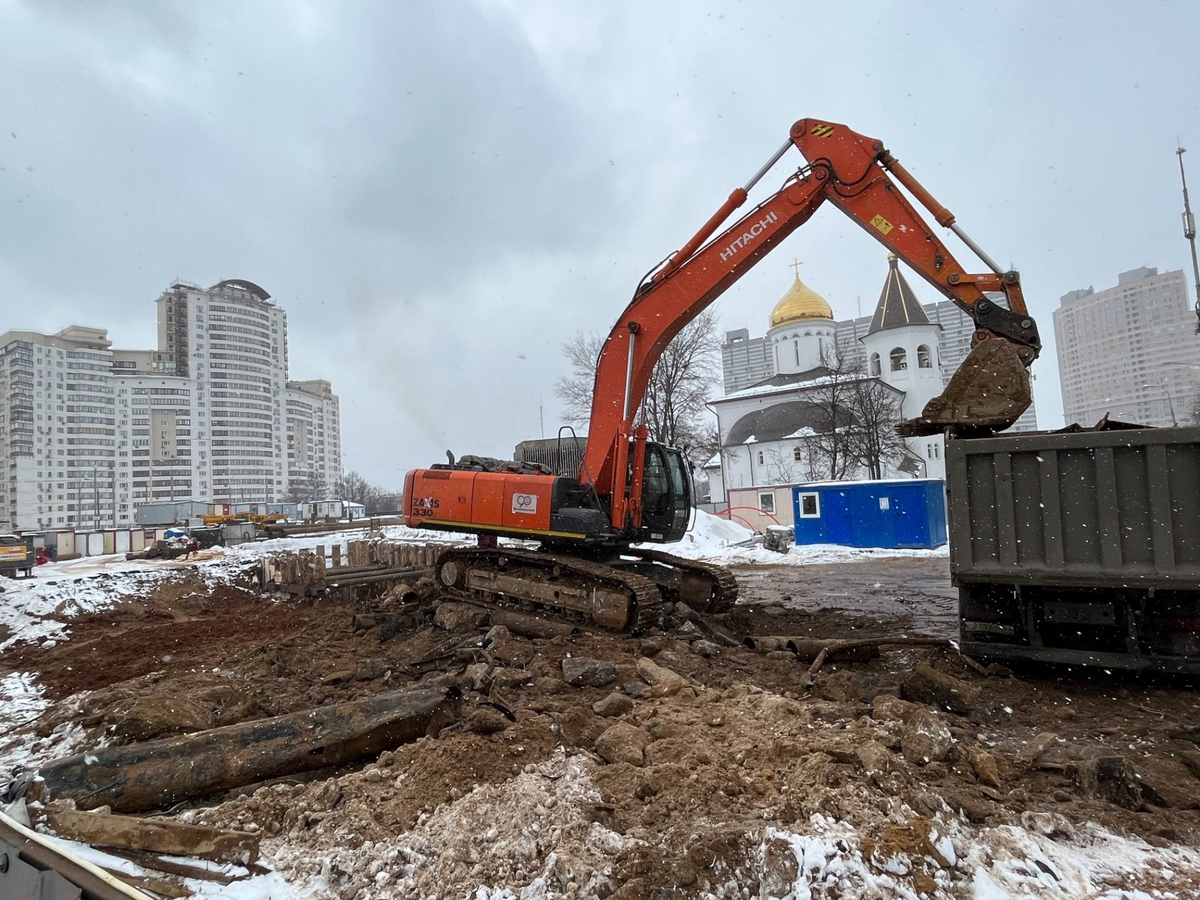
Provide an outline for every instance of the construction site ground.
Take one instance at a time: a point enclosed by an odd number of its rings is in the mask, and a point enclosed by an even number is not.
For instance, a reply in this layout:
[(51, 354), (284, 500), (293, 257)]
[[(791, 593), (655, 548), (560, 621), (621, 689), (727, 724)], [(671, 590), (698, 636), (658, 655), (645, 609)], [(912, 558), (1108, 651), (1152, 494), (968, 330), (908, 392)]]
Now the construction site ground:
[[(809, 665), (788, 652), (721, 646), (693, 626), (633, 638), (602, 634), (529, 638), (462, 622), (455, 631), (423, 622), (391, 636), (351, 628), (357, 606), (264, 596), (248, 566), (199, 560), (141, 578), (111, 578), (116, 597), (92, 611), (59, 608), (62, 629), (28, 640), (0, 625), (0, 681), (6, 694), (0, 723), (0, 780), (55, 756), (108, 744), (145, 740), (363, 698), (432, 677), (456, 674), (464, 690), (462, 719), (441, 732), (350, 767), (289, 777), (170, 810), (181, 821), (259, 831), (270, 882), (188, 883), (201, 896), (380, 899), (396, 897), (649, 897), (1160, 898), (1200, 896), (1200, 708), (1192, 682), (1109, 673), (1020, 668), (980, 673), (950, 647), (885, 646), (877, 659), (823, 665), (810, 689), (802, 685)], [(731, 634), (847, 638), (955, 635), (955, 600), (944, 555), (805, 565), (735, 565), (743, 599), (721, 624)], [(899, 699), (922, 662), (977, 689), (954, 712), (943, 704)], [(412, 665), (441, 649), (447, 662), (420, 674)], [(1125, 759), (1117, 774), (1095, 761)], [(437, 591), (417, 586), (432, 605)]]

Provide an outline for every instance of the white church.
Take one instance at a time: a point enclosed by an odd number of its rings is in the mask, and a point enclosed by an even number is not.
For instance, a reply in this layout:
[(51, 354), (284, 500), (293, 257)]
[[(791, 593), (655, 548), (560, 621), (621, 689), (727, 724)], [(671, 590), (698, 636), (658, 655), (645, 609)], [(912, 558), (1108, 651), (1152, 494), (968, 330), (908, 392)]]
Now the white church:
[[(814, 444), (822, 430), (847, 424), (829, 422), (827, 408), (813, 401), (828, 383), (829, 369), (821, 363), (836, 358), (835, 322), (830, 304), (797, 277), (770, 313), (767, 343), (773, 356), (775, 376), (709, 403), (717, 417), (720, 450), (704, 468), (710, 480), (710, 497), (715, 503), (732, 502), (731, 492), (822, 480), (820, 459), (814, 459)], [(938, 353), (940, 325), (933, 323), (898, 267), (896, 256), (889, 254), (887, 277), (867, 333), (861, 338), (867, 361), (867, 372), (851, 377), (876, 381), (896, 395), (902, 420), (919, 416), (926, 403), (943, 390)], [(884, 478), (945, 478), (942, 437), (907, 439), (908, 456), (891, 461)], [(756, 506), (774, 505), (765, 494)], [(857, 480), (867, 476), (863, 469), (850, 476)], [(777, 492), (782, 503), (787, 492)]]

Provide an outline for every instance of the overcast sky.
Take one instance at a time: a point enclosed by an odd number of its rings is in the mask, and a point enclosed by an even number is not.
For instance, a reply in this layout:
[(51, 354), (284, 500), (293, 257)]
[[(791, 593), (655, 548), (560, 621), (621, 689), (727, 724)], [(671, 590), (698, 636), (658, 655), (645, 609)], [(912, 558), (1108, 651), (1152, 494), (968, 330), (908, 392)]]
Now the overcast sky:
[[(819, 116), (881, 139), (998, 262), (1016, 264), (1047, 347), (1034, 367), (1040, 423), (1062, 426), (1051, 313), (1068, 289), (1115, 285), (1117, 272), (1146, 264), (1167, 271), (1187, 265), (1175, 145), (1180, 136), (1200, 192), (1197, 50), (1200, 5), (1193, 2), (928, 4), (528, 2), (347, 3), (0, 0), (0, 327), (55, 331), (73, 323), (106, 327), (117, 346), (149, 348), (155, 343), (154, 300), (173, 280), (247, 279), (264, 286), (289, 313), (291, 378), (329, 378), (342, 401), (344, 466), (397, 488), (405, 469), (442, 460), (444, 449), (506, 456), (521, 439), (555, 432), (560, 411), (552, 385), (565, 371), (560, 344), (577, 330), (607, 331), (645, 271), (685, 241), (784, 141), (795, 119)], [(722, 326), (764, 333), (768, 311), (790, 284), (792, 258), (803, 260), (801, 275), (843, 317), (873, 310), (886, 270), (885, 250), (829, 206), (716, 302)], [(793, 150), (751, 199), (766, 197), (801, 160)], [(909, 273), (922, 301), (940, 296)]]

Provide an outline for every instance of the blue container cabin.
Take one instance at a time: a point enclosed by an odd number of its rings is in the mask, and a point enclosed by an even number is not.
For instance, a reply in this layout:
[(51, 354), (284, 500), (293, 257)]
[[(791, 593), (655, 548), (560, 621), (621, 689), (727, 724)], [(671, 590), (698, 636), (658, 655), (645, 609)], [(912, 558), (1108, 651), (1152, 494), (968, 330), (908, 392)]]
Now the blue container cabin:
[(944, 482), (939, 479), (907, 479), (813, 483), (793, 487), (793, 508), (797, 545), (826, 543), (865, 548), (928, 549), (947, 543), (947, 525)]

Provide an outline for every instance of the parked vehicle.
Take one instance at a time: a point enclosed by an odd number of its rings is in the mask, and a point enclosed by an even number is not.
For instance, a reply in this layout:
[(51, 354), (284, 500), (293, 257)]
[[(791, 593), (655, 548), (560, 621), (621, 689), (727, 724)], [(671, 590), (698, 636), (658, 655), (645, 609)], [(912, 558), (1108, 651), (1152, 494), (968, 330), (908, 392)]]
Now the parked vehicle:
[(947, 441), (947, 479), (952, 579), (959, 589), (962, 648), (969, 655), (1135, 669), (1151, 669), (1200, 674), (1200, 427), (1127, 428), (1024, 434)]
[(36, 557), (31, 538), (26, 538), (13, 534), (0, 534), (0, 575), (16, 578), (21, 576), (32, 577), (34, 567), (37, 563)]

